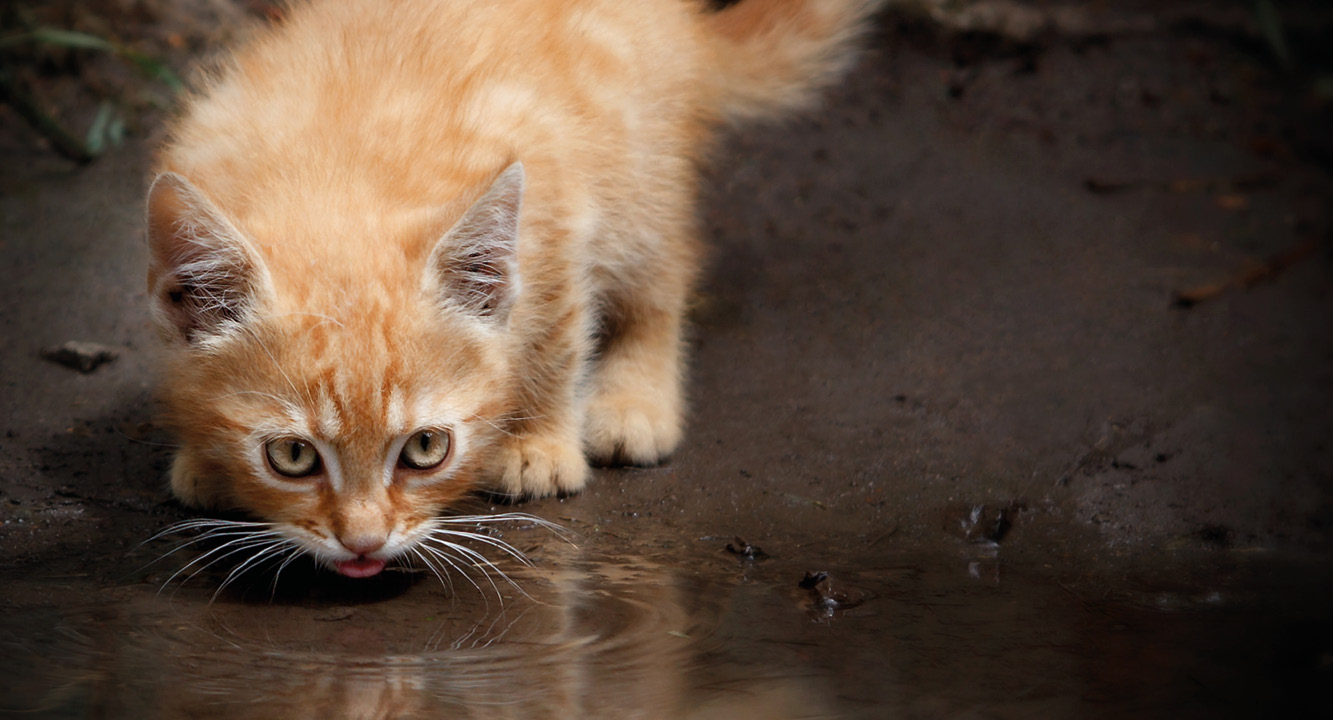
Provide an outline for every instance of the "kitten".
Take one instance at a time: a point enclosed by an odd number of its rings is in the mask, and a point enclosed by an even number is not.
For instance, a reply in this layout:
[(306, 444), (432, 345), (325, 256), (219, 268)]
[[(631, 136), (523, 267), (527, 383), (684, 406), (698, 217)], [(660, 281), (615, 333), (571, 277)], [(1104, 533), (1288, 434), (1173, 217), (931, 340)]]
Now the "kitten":
[(423, 540), (438, 512), (479, 487), (519, 498), (579, 491), (588, 477), (587, 460), (651, 465), (667, 457), (682, 437), (682, 314), (700, 263), (693, 222), (697, 164), (722, 122), (766, 118), (804, 106), (850, 62), (854, 41), (881, 0), (745, 0), (716, 13), (692, 0), (454, 0), (450, 1), (324, 0), (293, 4), (283, 21), (236, 52), (176, 120), (148, 195), (149, 289), (154, 319), (168, 348), (162, 383), (167, 419), (180, 444), (170, 476), (174, 494), (191, 506), (241, 509), (266, 521), (274, 534), (347, 575), (372, 575)]

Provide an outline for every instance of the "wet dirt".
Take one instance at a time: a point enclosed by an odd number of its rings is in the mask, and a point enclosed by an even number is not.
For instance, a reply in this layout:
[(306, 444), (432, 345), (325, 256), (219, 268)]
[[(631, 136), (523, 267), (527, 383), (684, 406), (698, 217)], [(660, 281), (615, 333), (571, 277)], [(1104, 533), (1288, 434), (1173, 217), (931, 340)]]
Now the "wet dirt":
[[(225, 583), (234, 564), (189, 564), (209, 551), (179, 536), (138, 544), (189, 513), (169, 500), (163, 480), (171, 442), (152, 424), (153, 345), (142, 292), (141, 197), (163, 110), (144, 99), (162, 91), (103, 57), (66, 53), (24, 71), (54, 115), (83, 128), (109, 93), (130, 121), (126, 144), (82, 168), (59, 156), (6, 108), (0, 119), (0, 709), (33, 717), (508, 718), (1239, 717), (1328, 714), (1332, 681), (1333, 386), (1330, 102), (1312, 89), (1329, 64), (1314, 39), (1331, 21), (1320, 4), (1296, 4), (1288, 41), (1304, 65), (1293, 73), (1274, 61), (1252, 16), (1185, 2), (1159, 17), (1130, 5), (1076, 4), (1112, 32), (1051, 30), (1032, 39), (948, 32), (914, 14), (886, 14), (861, 63), (821, 110), (797, 121), (730, 134), (708, 169), (701, 214), (711, 267), (693, 311), (690, 429), (681, 451), (663, 468), (601, 470), (580, 496), (476, 511), (528, 511), (570, 530), (568, 540), (523, 522), (498, 529), (534, 566), (497, 556), (490, 572), (389, 572), (357, 582), (303, 564), (254, 563)], [(242, 15), (264, 16), (267, 3), (73, 3), (61, 17), (80, 29), (108, 32), (184, 67), (233, 35)], [(84, 373), (42, 358), (71, 340), (115, 348), (118, 358)]]

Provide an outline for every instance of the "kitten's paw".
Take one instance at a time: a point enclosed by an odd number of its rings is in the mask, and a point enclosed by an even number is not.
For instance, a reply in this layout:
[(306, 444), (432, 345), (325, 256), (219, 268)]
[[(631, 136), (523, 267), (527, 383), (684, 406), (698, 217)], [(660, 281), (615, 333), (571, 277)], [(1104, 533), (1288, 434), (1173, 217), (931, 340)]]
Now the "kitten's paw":
[(189, 454), (181, 450), (174, 458), (170, 473), (170, 487), (173, 494), (180, 502), (188, 507), (199, 509), (209, 509), (216, 504), (215, 492), (207, 478), (199, 469)]
[(623, 395), (595, 398), (585, 410), (585, 443), (589, 455), (595, 462), (610, 464), (651, 465), (660, 463), (677, 447), (682, 435), (680, 414), (674, 402)]
[(499, 476), (495, 487), (498, 492), (514, 499), (527, 498), (538, 498), (577, 492), (583, 489), (589, 472), (587, 463), (575, 441), (536, 435), (508, 438), (499, 456)]

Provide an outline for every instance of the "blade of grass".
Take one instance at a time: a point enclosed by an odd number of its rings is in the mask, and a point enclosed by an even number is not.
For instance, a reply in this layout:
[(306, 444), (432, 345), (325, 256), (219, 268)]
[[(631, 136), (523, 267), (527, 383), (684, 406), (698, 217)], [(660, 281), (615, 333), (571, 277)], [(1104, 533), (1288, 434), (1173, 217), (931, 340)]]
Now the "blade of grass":
[(32, 43), (40, 43), (69, 48), (98, 50), (108, 52), (117, 52), (117, 47), (106, 39), (85, 33), (46, 27), (37, 27), (30, 31), (11, 35), (0, 39), (0, 49)]
[(91, 155), (100, 155), (104, 151), (108, 137), (108, 129), (114, 113), (114, 107), (110, 102), (104, 100), (99, 107), (98, 111), (87, 133), (84, 144)]
[(118, 53), (130, 61), (146, 76), (167, 85), (172, 91), (179, 92), (184, 89), (184, 84), (165, 62), (149, 56), (130, 50), (124, 50)]
[(92, 50), (112, 53), (129, 61), (145, 76), (163, 83), (175, 91), (181, 91), (184, 87), (182, 82), (166, 63), (143, 53), (124, 47), (106, 39), (91, 34), (48, 27), (38, 27), (29, 31), (0, 38), (0, 49), (8, 48), (30, 43), (38, 43), (67, 48)]
[(98, 50), (110, 52), (117, 52), (117, 46), (104, 38), (85, 33), (46, 27), (40, 27), (33, 30), (31, 34), (35, 41), (58, 46), (72, 48)]

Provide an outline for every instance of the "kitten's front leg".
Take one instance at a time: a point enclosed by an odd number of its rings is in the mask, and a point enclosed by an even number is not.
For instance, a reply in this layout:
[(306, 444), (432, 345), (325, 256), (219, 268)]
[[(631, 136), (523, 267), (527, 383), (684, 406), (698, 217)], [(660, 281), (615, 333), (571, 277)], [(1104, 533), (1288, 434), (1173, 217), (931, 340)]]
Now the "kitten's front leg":
[(511, 498), (538, 498), (581, 491), (586, 483), (589, 469), (581, 448), (582, 420), (578, 398), (578, 383), (590, 350), (586, 311), (582, 304), (570, 300), (571, 291), (559, 292), (569, 285), (557, 282), (554, 272), (545, 277), (554, 293), (534, 293), (537, 297), (560, 298), (533, 308), (511, 327), (520, 348), (516, 380), (521, 387), (519, 416), (510, 422), (496, 465), (495, 490)]
[(591, 380), (585, 423), (585, 449), (596, 463), (658, 464), (674, 451), (682, 436), (683, 408), (682, 390), (684, 371), (682, 328), (686, 302), (699, 264), (688, 202), (682, 200), (675, 221), (660, 221), (661, 232), (645, 232), (636, 247), (640, 272), (623, 278), (620, 286), (612, 288), (604, 304), (606, 319), (606, 338)]
[(651, 310), (640, 307), (637, 312), (621, 317), (612, 330), (594, 376), (586, 412), (585, 446), (595, 462), (651, 465), (662, 461), (673, 451), (681, 439), (683, 406), (681, 395), (682, 374), (681, 310), (677, 308)]

